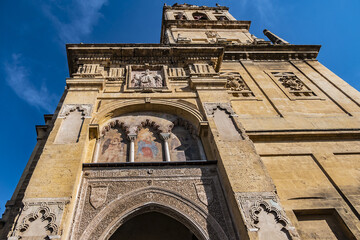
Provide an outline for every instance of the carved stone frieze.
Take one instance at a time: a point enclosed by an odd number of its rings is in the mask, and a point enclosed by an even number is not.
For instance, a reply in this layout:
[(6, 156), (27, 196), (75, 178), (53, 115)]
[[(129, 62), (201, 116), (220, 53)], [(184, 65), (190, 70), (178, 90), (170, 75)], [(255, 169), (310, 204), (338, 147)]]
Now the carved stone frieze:
[(23, 207), (20, 212), (18, 220), (12, 231), (10, 232), (9, 237), (12, 239), (20, 239), (24, 238), (41, 239), (51, 239), (60, 238), (59, 228), (61, 220), (65, 205), (69, 203), (69, 199), (65, 198), (43, 198), (41, 199), (27, 199), (23, 201)]
[(259, 233), (259, 239), (268, 239), (260, 233), (272, 234), (274, 237), (274, 239), (298, 239), (298, 235), (295, 229), (291, 224), (279, 202), (278, 198), (276, 194), (272, 192), (249, 192), (247, 193), (236, 193), (236, 198), (237, 200), (246, 225), (249, 231), (255, 231)]
[[(75, 222), (71, 233), (74, 239), (108, 239), (122, 224), (133, 216), (146, 212), (153, 211), (167, 214), (182, 223), (200, 239), (237, 239), (233, 227), (231, 219), (217, 174), (216, 165), (200, 166), (157, 167), (142, 167), (118, 169), (97, 169), (93, 168), (84, 170), (84, 177), (76, 209)], [(106, 200), (98, 208), (94, 208), (91, 198), (94, 186), (101, 187), (107, 186)]]
[(85, 118), (89, 118), (91, 117), (92, 109), (93, 104), (64, 104), (61, 110), (58, 118), (64, 118), (71, 112), (75, 111), (76, 109), (82, 112), (82, 114)]
[(214, 115), (214, 111), (218, 108), (219, 108), (226, 111), (226, 112), (232, 116), (237, 116), (233, 109), (232, 108), (230, 104), (231, 103), (204, 103), (204, 108), (208, 116), (212, 116)]

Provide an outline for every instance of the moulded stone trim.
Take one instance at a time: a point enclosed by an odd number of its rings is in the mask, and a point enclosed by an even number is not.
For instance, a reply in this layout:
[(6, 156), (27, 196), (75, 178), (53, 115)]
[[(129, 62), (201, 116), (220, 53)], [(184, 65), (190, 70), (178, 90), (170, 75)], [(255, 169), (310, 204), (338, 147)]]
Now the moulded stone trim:
[(82, 115), (86, 118), (91, 118), (92, 109), (93, 105), (91, 104), (64, 104), (62, 108), (58, 117), (59, 118), (66, 118), (67, 115), (69, 115), (69, 113), (75, 111), (76, 109), (82, 112)]
[[(229, 239), (219, 224), (210, 214), (206, 213), (204, 209), (185, 197), (169, 190), (157, 187), (148, 187), (144, 188), (138, 189), (118, 198), (110, 203), (97, 214), (95, 218), (93, 218), (79, 239), (106, 239), (124, 222), (124, 218), (140, 208), (150, 204), (159, 206), (176, 213), (173, 217), (177, 220), (181, 222), (186, 226), (195, 231), (200, 239), (210, 239), (207, 233), (208, 224), (212, 228), (217, 235), (215, 239), (224, 240)], [(109, 215), (118, 209), (120, 205), (125, 206), (125, 210), (117, 215), (116, 219), (111, 219), (111, 222), (105, 230), (101, 226), (105, 219), (109, 220)], [(181, 205), (187, 209), (187, 211), (192, 213), (191, 217), (177, 208), (176, 205)], [(131, 199), (143, 199), (142, 203), (135, 206), (130, 206), (134, 201)], [(166, 198), (166, 201), (161, 200), (162, 196)], [(102, 233), (97, 232), (97, 229), (101, 229)], [(187, 222), (184, 222), (183, 218), (187, 219)], [(179, 215), (184, 218), (174, 216)], [(202, 234), (199, 236), (199, 231)]]

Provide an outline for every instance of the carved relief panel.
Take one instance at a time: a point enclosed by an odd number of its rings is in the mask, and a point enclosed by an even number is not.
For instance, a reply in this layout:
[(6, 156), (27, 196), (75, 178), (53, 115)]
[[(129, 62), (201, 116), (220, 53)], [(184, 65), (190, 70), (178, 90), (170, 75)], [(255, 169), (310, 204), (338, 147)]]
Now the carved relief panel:
[(271, 72), (265, 71), (270, 77), (281, 89), (291, 100), (302, 99), (319, 99), (315, 93), (296, 75), (292, 72), (281, 72), (273, 71)]
[(127, 80), (125, 91), (131, 92), (135, 91), (146, 92), (152, 92), (159, 91), (163, 92), (169, 91), (169, 87), (167, 73), (167, 67), (163, 66), (127, 66)]
[(24, 205), (19, 216), (17, 223), (14, 228), (10, 233), (10, 235), (8, 239), (12, 240), (19, 239), (61, 239), (61, 233), (59, 229), (63, 212), (65, 205), (69, 203), (69, 200), (64, 198), (42, 198), (40, 199), (28, 199), (23, 202)]
[(237, 193), (236, 197), (244, 218), (246, 226), (249, 231), (258, 232), (259, 240), (264, 240), (269, 239), (269, 235), (274, 239), (285, 240), (289, 240), (300, 239), (298, 234), (286, 216), (284, 211), (278, 200), (276, 194), (271, 192), (254, 192), (252, 193)]
[(241, 73), (235, 72), (220, 72), (220, 76), (223, 77), (225, 77), (227, 80), (225, 87), (225, 88), (229, 90), (229, 93), (231, 93), (234, 95), (239, 95), (242, 97), (246, 98), (255, 97), (254, 93), (253, 93), (240, 74)]

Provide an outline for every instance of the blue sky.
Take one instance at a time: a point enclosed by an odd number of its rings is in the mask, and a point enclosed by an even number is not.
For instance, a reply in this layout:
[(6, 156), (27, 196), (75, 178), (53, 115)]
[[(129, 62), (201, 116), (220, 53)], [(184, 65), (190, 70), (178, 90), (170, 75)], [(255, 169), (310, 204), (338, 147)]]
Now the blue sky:
[[(161, 14), (164, 1), (170, 6), (177, 1), (147, 0), (117, 1), (113, 0), (51, 0), (47, 1), (35, 0), (1, 0), (0, 5), (0, 26), (1, 32), (0, 43), (2, 47), (0, 53), (0, 93), (1, 115), (0, 119), (3, 135), (0, 146), (2, 156), (0, 172), (0, 212), (4, 212), (4, 205), (11, 196), (36, 143), (35, 125), (43, 124), (43, 114), (53, 113), (64, 89), (68, 71), (65, 47), (65, 43), (160, 43)], [(360, 35), (360, 0), (339, 1), (335, 0), (225, 0), (190, 1), (190, 4), (214, 6), (217, 1), (220, 5), (228, 6), (232, 15), (239, 20), (252, 20), (250, 32), (258, 37), (263, 37), (262, 30), (266, 28), (293, 44), (322, 44), (318, 60), (354, 87), (360, 91), (360, 66), (358, 42)]]

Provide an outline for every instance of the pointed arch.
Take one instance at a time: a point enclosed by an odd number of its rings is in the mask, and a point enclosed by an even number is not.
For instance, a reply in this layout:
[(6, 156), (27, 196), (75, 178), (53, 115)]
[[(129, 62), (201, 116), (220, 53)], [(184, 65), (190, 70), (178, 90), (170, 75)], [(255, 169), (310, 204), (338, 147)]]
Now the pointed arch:
[(129, 219), (140, 214), (150, 211), (156, 211), (170, 216), (184, 225), (195, 234), (197, 238), (202, 240), (215, 239), (227, 240), (228, 238), (223, 230), (217, 221), (201, 207), (185, 197), (175, 192), (160, 188), (151, 186), (133, 191), (117, 198), (117, 199), (111, 202), (94, 217), (85, 230), (80, 238), (85, 240), (90, 239), (98, 239), (102, 240), (109, 239), (116, 230)]

